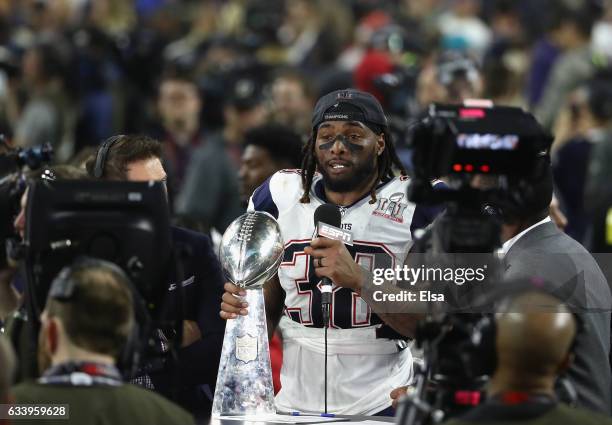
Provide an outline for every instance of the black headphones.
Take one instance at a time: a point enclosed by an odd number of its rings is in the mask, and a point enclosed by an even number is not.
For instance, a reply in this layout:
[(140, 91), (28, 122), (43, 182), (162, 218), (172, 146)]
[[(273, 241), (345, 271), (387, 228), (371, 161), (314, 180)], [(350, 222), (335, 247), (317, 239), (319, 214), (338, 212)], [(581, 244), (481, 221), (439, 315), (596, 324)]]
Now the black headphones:
[(75, 296), (75, 290), (77, 286), (77, 282), (73, 279), (73, 275), (80, 270), (92, 267), (104, 268), (109, 270), (127, 284), (129, 290), (133, 293), (135, 289), (126, 273), (118, 266), (111, 262), (93, 257), (81, 256), (76, 259), (73, 264), (63, 267), (51, 284), (48, 297), (61, 302), (69, 302), (73, 300)]
[(98, 179), (102, 178), (104, 174), (104, 170), (109, 151), (114, 144), (126, 136), (121, 134), (110, 137), (103, 142), (97, 153), (93, 172), (93, 176)]
[(134, 323), (118, 359), (118, 364), (125, 378), (130, 379), (135, 376), (140, 362), (140, 356), (146, 334), (150, 324), (150, 319), (144, 301), (129, 277), (121, 267), (114, 263), (97, 258), (82, 256), (77, 258), (73, 264), (64, 267), (53, 281), (49, 291), (48, 298), (63, 302), (72, 302), (75, 298), (75, 290), (78, 283), (73, 279), (73, 275), (80, 270), (91, 267), (98, 267), (107, 269), (119, 278), (128, 288), (132, 296)]

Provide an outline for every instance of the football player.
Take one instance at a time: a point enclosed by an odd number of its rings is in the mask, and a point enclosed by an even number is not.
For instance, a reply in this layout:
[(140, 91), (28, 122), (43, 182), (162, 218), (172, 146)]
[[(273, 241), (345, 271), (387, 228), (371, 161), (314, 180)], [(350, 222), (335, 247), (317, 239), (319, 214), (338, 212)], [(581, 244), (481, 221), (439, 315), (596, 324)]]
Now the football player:
[[(285, 253), (276, 278), (271, 279), (264, 287), (269, 334), (278, 326), (282, 329), (284, 357), (281, 378), (282, 387), (275, 400), (280, 411), (322, 412), (324, 404), (324, 326), (321, 305), (320, 281), (325, 276), (333, 282), (328, 338), (328, 404), (330, 413), (356, 415), (392, 414), (389, 394), (392, 389), (410, 381), (412, 373), (412, 357), (405, 336), (411, 336), (418, 316), (405, 314), (377, 314), (359, 295), (367, 275), (364, 270), (401, 265), (412, 243), (412, 230), (425, 227), (440, 210), (415, 205), (407, 200), (408, 178), (391, 141), (386, 117), (379, 102), (370, 94), (351, 89), (330, 92), (317, 102), (312, 119), (312, 136), (307, 145), (301, 170), (284, 170), (277, 172), (254, 192), (249, 203), (249, 210), (266, 211), (278, 219), (285, 244)], [(347, 247), (341, 242), (323, 238), (312, 238), (315, 229), (313, 219), (314, 211), (325, 202), (340, 207), (343, 228), (353, 234), (353, 245)], [(228, 320), (247, 313), (248, 306), (237, 298), (245, 291), (227, 282), (221, 306), (221, 317)]]

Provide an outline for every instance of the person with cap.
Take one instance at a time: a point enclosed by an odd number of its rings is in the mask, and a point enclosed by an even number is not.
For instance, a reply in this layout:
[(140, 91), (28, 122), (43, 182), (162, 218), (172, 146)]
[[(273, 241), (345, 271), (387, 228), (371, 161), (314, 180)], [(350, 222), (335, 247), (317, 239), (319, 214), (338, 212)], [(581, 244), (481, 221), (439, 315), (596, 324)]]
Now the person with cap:
[(531, 289), (511, 298), (496, 317), (495, 324), (496, 369), (488, 385), (488, 400), (461, 416), (445, 422), (446, 425), (493, 424), (525, 424), (608, 425), (612, 424), (612, 419), (603, 415), (578, 408), (573, 408), (559, 402), (555, 394), (554, 388), (558, 375), (562, 374), (572, 362), (572, 352), (571, 347), (578, 331), (577, 321), (564, 302), (544, 292)]
[[(49, 405), (53, 407), (52, 412), (56, 417), (48, 416), (46, 423), (69, 424), (146, 424), (181, 425), (195, 423), (188, 412), (157, 394), (134, 385), (124, 383), (116, 366), (117, 359), (133, 331), (135, 321), (133, 295), (135, 289), (121, 269), (109, 262), (91, 258), (82, 258), (62, 270), (51, 284), (45, 308), (41, 316), (38, 350), (38, 365), (43, 374), (36, 381), (24, 382), (13, 388), (12, 393), (17, 404)], [(39, 423), (41, 418), (31, 414), (18, 419), (20, 424)]]
[[(325, 403), (323, 364), (327, 360), (329, 373), (328, 411), (336, 414), (393, 415), (389, 392), (396, 384), (409, 382), (412, 375), (412, 357), (404, 336), (412, 336), (418, 316), (406, 314), (378, 314), (360, 296), (367, 270), (376, 264), (376, 268), (401, 264), (412, 243), (412, 231), (426, 226), (440, 210), (415, 205), (407, 200), (406, 193), (409, 181), (395, 151), (384, 112), (379, 102), (370, 94), (352, 89), (330, 92), (317, 101), (312, 119), (312, 135), (306, 147), (301, 170), (284, 170), (277, 172), (254, 192), (249, 203), (249, 210), (269, 212), (278, 220), (285, 243), (285, 254), (277, 275), (264, 286), (269, 334), (279, 326), (283, 335), (283, 365), (281, 375), (282, 387), (276, 398), (277, 408), (282, 411), (323, 412)], [(336, 204), (342, 215), (342, 228), (353, 233), (353, 245), (348, 247), (338, 241), (319, 237), (313, 239), (315, 210), (324, 203)], [(247, 306), (236, 298), (243, 290), (226, 282), (220, 313), (225, 320), (247, 314)], [(333, 298), (329, 321), (325, 324), (321, 308), (320, 282), (324, 276), (333, 282)], [(328, 326), (327, 359), (324, 353), (324, 328)]]
[(246, 131), (257, 126), (264, 124), (268, 119), (268, 109), (263, 94), (262, 85), (258, 80), (250, 78), (238, 78), (233, 83), (228, 98), (223, 107), (223, 113), (225, 124), (221, 135), (226, 151), (235, 164), (239, 166), (242, 149), (242, 145)]

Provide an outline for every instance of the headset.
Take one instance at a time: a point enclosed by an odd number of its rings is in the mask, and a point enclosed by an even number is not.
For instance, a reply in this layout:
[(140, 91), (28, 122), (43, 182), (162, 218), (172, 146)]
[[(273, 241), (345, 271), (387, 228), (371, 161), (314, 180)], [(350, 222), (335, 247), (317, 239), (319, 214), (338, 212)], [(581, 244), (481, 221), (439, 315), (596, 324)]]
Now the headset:
[(118, 359), (118, 363), (125, 378), (131, 378), (135, 376), (139, 366), (143, 338), (151, 322), (144, 301), (129, 277), (122, 268), (114, 263), (94, 257), (82, 256), (76, 259), (73, 264), (64, 267), (53, 281), (50, 287), (48, 298), (63, 302), (70, 302), (74, 300), (77, 283), (73, 277), (77, 271), (91, 267), (102, 268), (108, 270), (127, 286), (131, 294), (134, 312), (134, 323)]
[(93, 176), (98, 179), (102, 178), (104, 174), (104, 171), (108, 155), (110, 150), (113, 145), (124, 138), (126, 136), (121, 134), (110, 137), (103, 142), (97, 153), (93, 172)]
[(113, 263), (108, 261), (92, 257), (84, 256), (80, 256), (70, 265), (63, 267), (51, 284), (48, 297), (63, 302), (69, 302), (74, 299), (77, 283), (72, 276), (78, 271), (89, 268), (102, 268), (107, 269), (117, 276), (128, 285), (131, 292), (135, 289), (126, 273), (120, 267)]

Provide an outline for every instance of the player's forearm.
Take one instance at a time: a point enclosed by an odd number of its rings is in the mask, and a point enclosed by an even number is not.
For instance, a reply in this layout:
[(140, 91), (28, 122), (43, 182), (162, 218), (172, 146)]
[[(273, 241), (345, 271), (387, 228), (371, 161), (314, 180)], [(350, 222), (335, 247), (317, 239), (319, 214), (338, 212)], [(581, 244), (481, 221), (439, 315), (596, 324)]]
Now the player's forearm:
[(381, 301), (381, 294), (390, 295), (398, 295), (406, 292), (406, 289), (400, 289), (391, 282), (386, 280), (380, 285), (374, 285), (372, 275), (364, 270), (358, 292), (374, 312), (389, 326), (397, 332), (407, 337), (413, 338), (415, 334), (417, 324), (425, 315), (429, 309), (427, 303), (421, 302), (416, 300), (412, 302), (397, 302)]
[(264, 294), (266, 311), (267, 321), (267, 328), (269, 340), (271, 340), (282, 315), (284, 304), (285, 295), (277, 276), (276, 276), (265, 283), (264, 288)]

